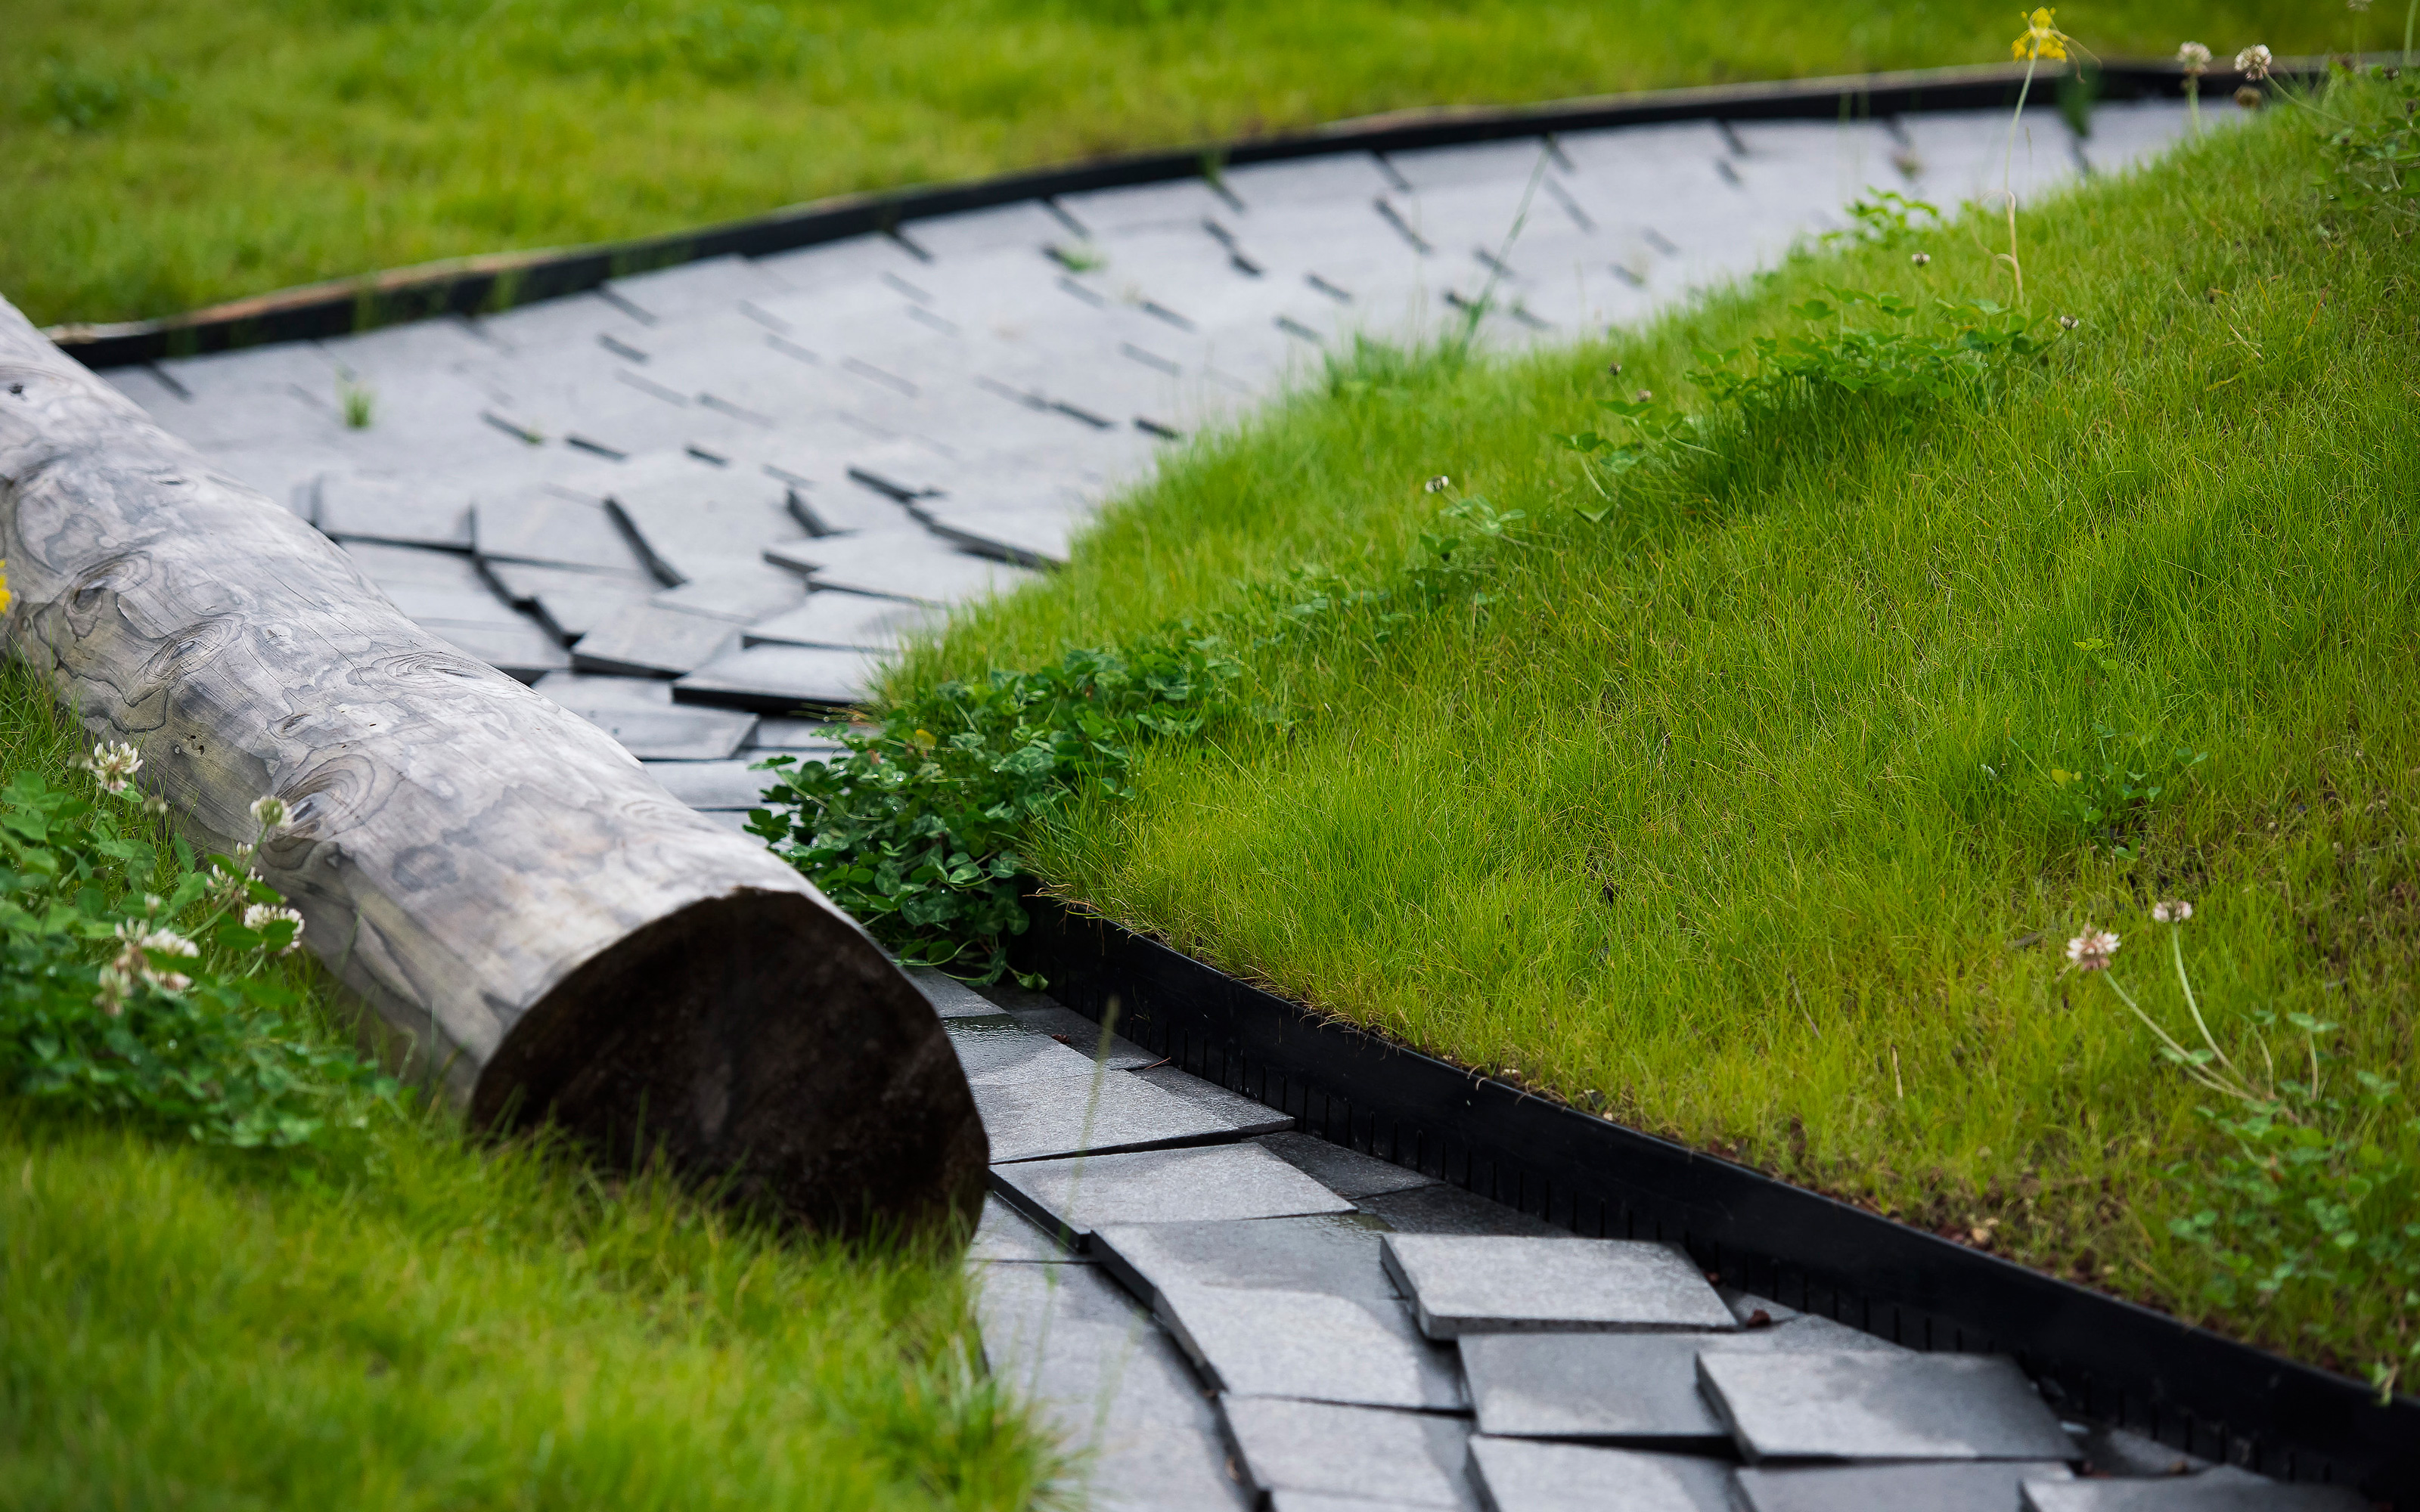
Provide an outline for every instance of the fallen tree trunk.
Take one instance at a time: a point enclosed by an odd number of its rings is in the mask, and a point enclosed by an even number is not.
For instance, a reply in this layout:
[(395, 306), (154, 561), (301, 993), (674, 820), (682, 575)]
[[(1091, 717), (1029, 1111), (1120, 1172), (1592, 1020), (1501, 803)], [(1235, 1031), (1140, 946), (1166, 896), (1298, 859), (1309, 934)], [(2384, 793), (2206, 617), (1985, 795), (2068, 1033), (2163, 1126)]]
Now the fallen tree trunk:
[(845, 1231), (974, 1218), (984, 1186), (987, 1147), (963, 1073), (929, 1004), (858, 928), (792, 869), (678, 804), (600, 730), (427, 635), (400, 614), (334, 544), (255, 490), (221, 476), (0, 301), (0, 550), (16, 600), (5, 618), (9, 649), (47, 676), (93, 735), (139, 748), (145, 783), (170, 802), (190, 839), (222, 853), (256, 835), (249, 807), (264, 794), (285, 800), (290, 820), (260, 845), (259, 872), (304, 915), (306, 942), (376, 1012), (390, 1055), (493, 1127), (550, 1117), (612, 1159), (660, 1145), (680, 1165), (819, 1227)]

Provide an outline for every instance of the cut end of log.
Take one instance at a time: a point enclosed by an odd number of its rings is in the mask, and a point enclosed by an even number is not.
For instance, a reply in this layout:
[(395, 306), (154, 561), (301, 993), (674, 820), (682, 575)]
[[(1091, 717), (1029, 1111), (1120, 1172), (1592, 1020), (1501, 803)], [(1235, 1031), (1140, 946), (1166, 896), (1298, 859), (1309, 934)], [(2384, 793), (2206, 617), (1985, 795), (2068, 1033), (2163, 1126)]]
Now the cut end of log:
[(820, 1231), (852, 1234), (975, 1227), (985, 1189), (988, 1145), (956, 1057), (929, 1004), (862, 933), (805, 894), (744, 888), (690, 905), (642, 928), (579, 967), (521, 1017), (478, 1076), (469, 1112), (476, 1125), (510, 1129), (551, 1119), (608, 1161), (626, 1165), (660, 1149), (680, 1168), (750, 1204), (768, 1207)]

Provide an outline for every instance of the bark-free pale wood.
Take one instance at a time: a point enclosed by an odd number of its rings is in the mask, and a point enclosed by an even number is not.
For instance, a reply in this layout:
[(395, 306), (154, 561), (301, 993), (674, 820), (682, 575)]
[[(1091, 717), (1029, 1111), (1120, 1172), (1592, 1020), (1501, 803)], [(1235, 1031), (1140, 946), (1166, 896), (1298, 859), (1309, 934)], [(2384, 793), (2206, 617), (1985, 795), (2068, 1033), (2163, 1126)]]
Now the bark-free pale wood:
[(260, 848), (261, 873), (305, 916), (306, 940), (383, 1021), (387, 1043), (488, 1124), (550, 1116), (615, 1159), (659, 1143), (683, 1165), (822, 1227), (971, 1218), (980, 1203), (987, 1149), (963, 1074), (929, 1005), (859, 930), (790, 868), (676, 803), (602, 732), (423, 632), (394, 609), (334, 546), (258, 492), (218, 474), (0, 301), (0, 551), (16, 601), (5, 619), (9, 649), (47, 675), (96, 738), (131, 740), (144, 754), (143, 782), (168, 799), (192, 838), (220, 851), (254, 837), (247, 808), (263, 794), (285, 799), (292, 821)]

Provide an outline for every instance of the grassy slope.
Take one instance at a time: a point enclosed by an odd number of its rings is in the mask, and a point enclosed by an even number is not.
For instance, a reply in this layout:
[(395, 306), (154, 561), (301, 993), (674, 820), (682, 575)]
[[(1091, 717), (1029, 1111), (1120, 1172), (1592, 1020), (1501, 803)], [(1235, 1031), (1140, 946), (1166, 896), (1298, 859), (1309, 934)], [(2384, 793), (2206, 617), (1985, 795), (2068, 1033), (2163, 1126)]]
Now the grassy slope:
[[(547, 0), (11, 0), (0, 76), (0, 290), (39, 321), (121, 319), (438, 256), (662, 232), (837, 193), (966, 176), (1116, 150), (1200, 141), (1406, 106), (1545, 99), (1621, 89), (1996, 59), (2019, 28), (2015, 6), (1809, 7), (1784, 0), (1711, 7), (1676, 0), (1421, 6), (1347, 0), (1307, 6), (1266, 0), (973, 0), (900, 8), (860, 0), (768, 5), (646, 0), (606, 8)], [(2340, 43), (2331, 13), (2277, 0), (2110, 0), (2069, 8), (2063, 22), (2106, 54), (2166, 55), (2188, 34), (2226, 52), (2259, 39), (2285, 53)]]
[[(2420, 641), (2420, 557), (2410, 513), (2420, 469), (2420, 301), (2410, 241), (2342, 222), (2319, 239), (2310, 125), (2279, 111), (2135, 176), (2041, 207), (2023, 221), (2034, 307), (2080, 316), (2082, 330), (2003, 405), (1856, 416), (1754, 442), (1744, 464), (1709, 473), (1692, 517), (1590, 528), (1569, 511), (1596, 501), (1542, 434), (1587, 425), (1610, 356), (1633, 383), (1679, 393), (1692, 347), (1798, 325), (1782, 309), (1825, 281), (1969, 295), (1992, 288), (1987, 226), (1941, 234), (1921, 274), (1901, 249), (1811, 258), (1638, 334), (1501, 364), (1377, 363), (1192, 456), (1109, 518), (1054, 585), (958, 625), (910, 677), (1024, 664), (1226, 602), (1239, 575), (1395, 562), (1436, 506), (1419, 482), (1442, 471), (1533, 520), (1485, 616), (1441, 615), (1381, 656), (1258, 663), (1305, 717), (1295, 733), (1155, 749), (1139, 770), (1140, 803), (1089, 811), (1041, 846), (1043, 870), (1106, 911), (1337, 1013), (1701, 1145), (1962, 1231), (1997, 1218), (1996, 1248), (2202, 1316), (2200, 1260), (2165, 1231), (2183, 1198), (2163, 1167), (2209, 1145), (2187, 1086), (2097, 981), (2061, 975), (2058, 944), (2089, 919), (2128, 935), (2121, 973), (2154, 1011), (2182, 1024), (2145, 906), (2166, 895), (2198, 903), (2186, 940), (2224, 1037), (2243, 1053), (2246, 1008), (2306, 1011), (2346, 1023), (2348, 1058), (2391, 1075), (2410, 1064), (2420, 951), (2420, 873), (2410, 849), (2420, 760), (2411, 648)], [(2144, 862), (2123, 865), (2055, 818), (2048, 766), (2083, 764), (2096, 720), (2212, 752), (2196, 782), (2157, 810)], [(2231, 1326), (2310, 1354), (2309, 1313), (2281, 1306)], [(2339, 1338), (2386, 1335), (2393, 1297), (2346, 1297)], [(2074, 644), (2110, 640), (2113, 675)]]
[[(1027, 1504), (1053, 1466), (1050, 1451), (973, 1363), (974, 1337), (958, 1266), (942, 1257), (784, 1242), (719, 1213), (659, 1180), (604, 1181), (544, 1149), (475, 1148), (447, 1120), (384, 1119), (356, 1156), (237, 1157), (84, 1121), (58, 1121), (0, 1098), (0, 1504), (23, 1507), (1002, 1507)], [(0, 669), (0, 771), (33, 765), (59, 780), (68, 746), (46, 695), (17, 668)]]

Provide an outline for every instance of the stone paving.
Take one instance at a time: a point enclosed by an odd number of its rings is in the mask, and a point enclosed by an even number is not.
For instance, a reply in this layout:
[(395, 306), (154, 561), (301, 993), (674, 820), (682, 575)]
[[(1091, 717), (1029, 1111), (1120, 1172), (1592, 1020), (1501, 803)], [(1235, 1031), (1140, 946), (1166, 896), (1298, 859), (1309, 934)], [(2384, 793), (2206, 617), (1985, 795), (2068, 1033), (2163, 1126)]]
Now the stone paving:
[[(366, 579), (427, 628), (605, 728), (684, 802), (737, 828), (766, 754), (834, 749), (830, 725), (903, 639), (959, 604), (1033, 579), (1106, 496), (1148, 475), (1160, 450), (1282, 391), (1359, 333), (1399, 341), (1468, 322), (1498, 350), (1603, 331), (1769, 262), (1871, 185), (1953, 205), (1999, 186), (2007, 116), (1954, 112), (1836, 124), (1691, 122), (1391, 154), (1346, 153), (908, 223), (892, 235), (673, 268), (480, 320), (446, 319), (110, 371), (107, 378), (224, 471), (286, 502), (348, 548)], [(1290, 1119), (1168, 1066), (1045, 997), (919, 974), (960, 1053), (993, 1145), (995, 1192), (972, 1251), (986, 1354), (1080, 1447), (1089, 1497), (1097, 1506), (1370, 1512), (1376, 1508), (1992, 1509), (2355, 1507), (2343, 1494), (2288, 1489), (2055, 1417), (2007, 1361), (1922, 1354), (1708, 1282), (1677, 1249), (1577, 1239), (1469, 1194), (1294, 1132)], [(2149, 155), (2184, 130), (2180, 108), (2104, 106), (2079, 141), (2046, 110), (2027, 118), (2012, 174), (2021, 196)]]

